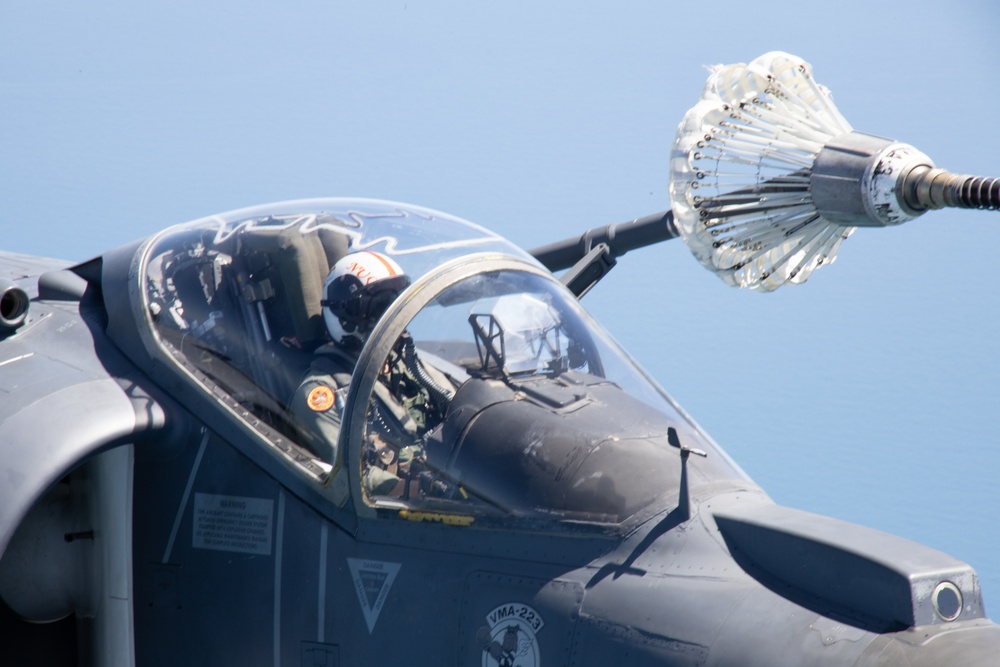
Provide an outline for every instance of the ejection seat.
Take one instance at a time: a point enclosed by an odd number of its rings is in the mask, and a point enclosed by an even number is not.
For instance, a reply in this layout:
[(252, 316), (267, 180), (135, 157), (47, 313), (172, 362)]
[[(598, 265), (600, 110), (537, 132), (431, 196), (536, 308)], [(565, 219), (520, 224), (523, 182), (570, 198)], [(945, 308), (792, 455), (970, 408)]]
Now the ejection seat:
[(306, 369), (313, 351), (325, 341), (325, 329), (320, 304), (325, 279), (333, 265), (349, 251), (349, 236), (329, 228), (321, 228), (303, 234), (297, 225), (289, 227), (254, 226), (241, 231), (239, 240), (241, 261), (237, 273), (247, 321), (253, 323), (252, 346), (257, 348), (251, 356), (255, 380), (274, 398), (283, 403), (293, 393)]

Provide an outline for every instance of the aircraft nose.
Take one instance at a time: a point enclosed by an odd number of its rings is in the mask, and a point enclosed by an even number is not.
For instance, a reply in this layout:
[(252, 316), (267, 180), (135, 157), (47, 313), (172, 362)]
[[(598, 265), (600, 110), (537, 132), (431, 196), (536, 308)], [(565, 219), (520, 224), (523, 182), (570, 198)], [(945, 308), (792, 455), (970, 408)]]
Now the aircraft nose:
[(957, 624), (943, 630), (924, 626), (891, 635), (885, 635), (873, 642), (856, 663), (854, 667), (940, 667), (945, 664), (966, 667), (995, 667), (1000, 659), (1000, 626), (984, 619), (961, 626)]

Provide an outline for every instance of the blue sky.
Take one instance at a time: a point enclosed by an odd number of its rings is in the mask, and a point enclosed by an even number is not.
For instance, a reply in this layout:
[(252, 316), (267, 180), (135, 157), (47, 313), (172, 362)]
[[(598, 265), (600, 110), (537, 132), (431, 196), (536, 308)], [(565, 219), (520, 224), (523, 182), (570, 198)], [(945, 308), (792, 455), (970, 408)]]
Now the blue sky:
[[(677, 124), (700, 94), (709, 64), (748, 61), (769, 50), (785, 50), (808, 60), (854, 128), (910, 142), (953, 171), (1000, 176), (1000, 134), (997, 130), (1000, 8), (986, 1), (938, 2), (741, 3), (409, 2), (8, 2), (0, 11), (0, 226), (4, 250), (82, 260), (175, 223), (262, 202), (317, 196), (357, 196), (400, 200), (443, 210), (487, 226), (528, 248), (666, 208), (668, 155)], [(861, 230), (846, 242), (835, 265), (819, 270), (806, 285), (764, 295), (734, 291), (702, 269), (679, 240), (630, 254), (585, 302), (611, 332), (778, 502), (905, 535), (957, 556), (978, 568), (989, 605), (1000, 596), (1000, 503), (994, 485), (1000, 466), (996, 384), (1000, 373), (994, 231), (1000, 218), (989, 212), (936, 212), (894, 230)]]

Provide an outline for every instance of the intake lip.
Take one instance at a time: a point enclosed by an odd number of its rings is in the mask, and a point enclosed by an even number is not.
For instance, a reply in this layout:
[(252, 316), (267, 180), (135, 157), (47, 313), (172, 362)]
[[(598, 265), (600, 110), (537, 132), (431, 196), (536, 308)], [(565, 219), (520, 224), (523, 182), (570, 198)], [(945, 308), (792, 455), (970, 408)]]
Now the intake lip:
[(13, 331), (20, 327), (25, 321), (30, 304), (30, 300), (26, 292), (16, 284), (7, 279), (0, 278), (0, 331)]

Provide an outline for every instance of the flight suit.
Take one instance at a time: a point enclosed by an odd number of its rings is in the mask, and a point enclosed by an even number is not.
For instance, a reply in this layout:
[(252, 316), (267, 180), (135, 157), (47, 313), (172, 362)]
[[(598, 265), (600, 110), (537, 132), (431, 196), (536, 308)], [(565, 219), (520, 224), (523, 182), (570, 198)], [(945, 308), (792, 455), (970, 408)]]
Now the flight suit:
[(327, 463), (336, 464), (338, 438), (347, 393), (357, 358), (331, 343), (317, 348), (308, 370), (292, 398), (289, 406), (297, 428), (306, 446)]
[[(362, 481), (367, 493), (382, 495), (390, 493), (403, 475), (408, 475), (412, 462), (422, 456), (421, 435), (441, 421), (441, 410), (433, 403), (427, 390), (409, 367), (400, 352), (393, 349), (373, 390), (375, 398), (369, 405), (367, 439), (362, 461)], [(327, 344), (317, 350), (306, 374), (290, 403), (291, 411), (305, 444), (326, 462), (336, 465), (337, 447), (347, 392), (357, 357), (333, 344)]]

